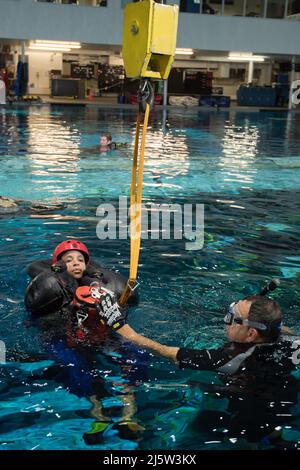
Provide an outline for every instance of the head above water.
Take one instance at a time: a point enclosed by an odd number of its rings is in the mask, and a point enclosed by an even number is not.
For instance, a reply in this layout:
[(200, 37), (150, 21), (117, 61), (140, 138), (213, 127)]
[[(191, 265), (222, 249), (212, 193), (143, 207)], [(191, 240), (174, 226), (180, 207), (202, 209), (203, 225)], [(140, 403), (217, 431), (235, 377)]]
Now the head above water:
[(89, 252), (86, 246), (82, 242), (75, 240), (66, 240), (58, 245), (55, 249), (53, 255), (52, 260), (52, 264), (54, 264), (61, 259), (64, 261), (67, 267), (67, 270), (72, 277), (79, 279), (83, 276), (90, 257)]
[(86, 269), (86, 263), (85, 258), (82, 252), (75, 250), (69, 250), (63, 254), (61, 258), (63, 262), (64, 262), (67, 268), (67, 272), (74, 278), (76, 279), (80, 279), (84, 276)]
[(274, 342), (278, 340), (281, 330), (281, 310), (279, 304), (275, 301), (267, 297), (258, 295), (254, 296), (250, 296), (236, 303), (231, 305), (230, 309), (224, 320), (228, 324), (227, 331), (228, 338), (232, 341), (244, 343)]
[(100, 140), (100, 144), (102, 147), (106, 147), (111, 145), (112, 141), (112, 135), (108, 133), (102, 136)]

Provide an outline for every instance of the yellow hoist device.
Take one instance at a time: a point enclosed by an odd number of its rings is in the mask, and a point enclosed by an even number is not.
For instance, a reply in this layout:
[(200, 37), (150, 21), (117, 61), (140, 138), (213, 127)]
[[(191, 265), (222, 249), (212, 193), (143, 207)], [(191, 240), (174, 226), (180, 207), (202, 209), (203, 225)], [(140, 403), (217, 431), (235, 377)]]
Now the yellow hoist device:
[[(130, 259), (130, 272), (127, 285), (119, 300), (120, 306), (125, 305), (131, 292), (134, 290), (137, 276), (141, 237), (141, 208), (144, 158), (144, 154), (149, 115), (154, 99), (154, 92), (150, 80), (167, 80), (173, 63), (175, 54), (178, 20), (178, 6), (158, 3), (153, 0), (143, 0), (126, 5), (124, 15), (123, 52), (124, 67), (127, 78), (140, 79), (138, 94), (139, 111), (137, 115), (136, 126), (130, 198), (130, 230), (131, 236)], [(142, 113), (144, 113), (144, 119), (140, 147), (139, 140)]]

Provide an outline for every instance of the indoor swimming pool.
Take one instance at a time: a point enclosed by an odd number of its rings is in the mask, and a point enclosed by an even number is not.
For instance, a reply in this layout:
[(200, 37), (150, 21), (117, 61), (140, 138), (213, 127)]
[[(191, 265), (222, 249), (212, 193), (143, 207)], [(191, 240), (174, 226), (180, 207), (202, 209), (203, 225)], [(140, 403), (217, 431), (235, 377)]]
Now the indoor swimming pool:
[[(0, 195), (18, 200), (16, 206), (0, 209), (0, 300), (1, 340), (5, 342), (8, 361), (0, 367), (0, 450), (100, 449), (123, 450), (146, 449), (271, 449), (274, 445), (261, 430), (261, 426), (280, 427), (280, 447), (296, 448), (300, 442), (300, 402), (296, 392), (287, 398), (265, 381), (266, 391), (256, 398), (233, 382), (229, 383), (216, 373), (180, 369), (166, 360), (113, 338), (105, 343), (102, 349), (88, 352), (69, 348), (61, 342), (42, 341), (39, 328), (32, 324), (24, 305), (24, 292), (29, 281), (25, 268), (34, 260), (50, 258), (56, 245), (66, 238), (80, 239), (89, 247), (92, 257), (102, 264), (129, 276), (129, 239), (99, 240), (96, 235), (98, 205), (107, 203), (117, 206), (120, 196), (129, 196), (135, 124), (135, 110), (51, 105), (0, 109)], [(204, 247), (200, 250), (185, 250), (187, 239), (143, 239), (138, 274), (140, 305), (129, 310), (128, 321), (137, 331), (164, 344), (196, 348), (217, 347), (225, 342), (224, 315), (232, 302), (258, 292), (271, 278), (280, 278), (281, 284), (271, 297), (278, 301), (284, 311), (284, 323), (300, 334), (300, 263), (299, 244), (300, 210), (300, 114), (222, 110), (204, 111), (174, 108), (165, 115), (154, 109), (150, 118), (145, 158), (143, 200), (145, 204), (204, 204)], [(109, 422), (99, 442), (90, 446), (82, 437), (98, 423), (100, 404)], [(104, 153), (99, 152), (99, 138), (106, 132), (111, 133), (118, 149)], [(129, 409), (137, 431), (119, 426)], [(56, 205), (53, 210), (32, 208), (32, 201)], [(299, 390), (299, 370), (293, 376)]]

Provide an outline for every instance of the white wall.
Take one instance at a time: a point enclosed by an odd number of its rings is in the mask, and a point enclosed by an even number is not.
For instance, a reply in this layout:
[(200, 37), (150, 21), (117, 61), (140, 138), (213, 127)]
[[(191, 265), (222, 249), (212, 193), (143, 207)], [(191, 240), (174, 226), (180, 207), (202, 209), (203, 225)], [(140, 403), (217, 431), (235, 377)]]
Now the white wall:
[(62, 53), (58, 52), (42, 52), (32, 51), (28, 54), (29, 70), (29, 79), (28, 94), (42, 94), (50, 95), (50, 89), (49, 70), (62, 70)]
[(270, 54), (299, 55), (300, 22), (287, 20), (253, 18), (235, 17), (212, 15), (200, 15), (187, 13), (180, 15), (180, 27), (178, 33), (178, 47), (188, 47), (198, 49), (216, 51), (240, 51)]
[(108, 7), (97, 7), (44, 3), (39, 3), (32, 0), (0, 0), (0, 38), (31, 39), (40, 39), (78, 41), (94, 44), (112, 44), (116, 45), (122, 43), (123, 11), (118, 0), (108, 1)]
[[(107, 7), (90, 7), (45, 3), (38, 3), (31, 0), (0, 0), (0, 37), (15, 39), (43, 39), (70, 40), (96, 44), (122, 45), (123, 11), (121, 7), (121, 0), (110, 0)], [(180, 13), (177, 47), (190, 47), (201, 50), (214, 51), (231, 51), (235, 50), (274, 54), (299, 55), (300, 22), (296, 21), (271, 19), (234, 17), (214, 15), (205, 15)]]

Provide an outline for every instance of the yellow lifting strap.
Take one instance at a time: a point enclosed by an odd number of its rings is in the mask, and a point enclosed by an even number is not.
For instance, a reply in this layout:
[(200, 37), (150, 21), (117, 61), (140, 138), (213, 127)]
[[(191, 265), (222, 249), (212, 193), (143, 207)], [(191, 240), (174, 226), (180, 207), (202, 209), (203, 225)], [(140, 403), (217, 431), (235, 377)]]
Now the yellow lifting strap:
[(145, 146), (149, 115), (150, 111), (150, 107), (148, 103), (146, 104), (140, 150), (140, 158), (139, 154), (140, 115), (140, 110), (137, 115), (135, 138), (134, 154), (132, 168), (132, 173), (130, 199), (130, 232), (131, 236), (130, 255), (130, 273), (127, 285), (119, 300), (121, 306), (125, 305), (135, 285), (137, 275), (141, 238), (141, 213), (142, 191), (143, 178), (144, 158)]
[[(137, 2), (126, 4), (124, 15), (123, 48), (122, 50), (125, 70), (127, 78), (142, 78), (138, 94), (139, 100), (139, 111), (137, 116), (134, 153), (132, 171), (130, 206), (130, 230), (131, 236), (130, 259), (130, 273), (127, 285), (119, 300), (121, 306), (125, 305), (135, 286), (137, 274), (141, 240), (141, 210), (144, 156), (146, 136), (149, 114), (154, 98), (154, 91), (148, 79), (167, 79), (169, 75), (175, 54), (178, 19), (178, 5), (167, 5), (159, 4), (152, 0), (141, 0)], [(140, 112), (145, 112), (139, 157)]]

